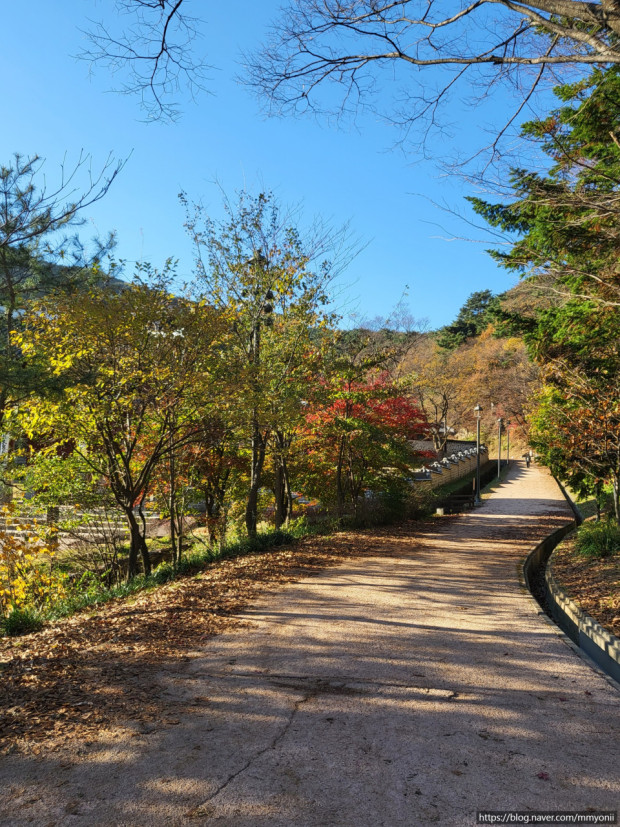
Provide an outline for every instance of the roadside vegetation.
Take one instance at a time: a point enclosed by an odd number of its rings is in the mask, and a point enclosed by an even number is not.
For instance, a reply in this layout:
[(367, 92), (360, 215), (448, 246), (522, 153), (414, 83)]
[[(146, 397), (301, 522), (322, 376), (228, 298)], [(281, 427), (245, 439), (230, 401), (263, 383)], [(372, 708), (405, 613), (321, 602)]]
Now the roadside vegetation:
[(590, 521), (583, 524), (578, 530), (559, 545), (552, 555), (553, 570), (556, 577), (566, 591), (582, 610), (592, 617), (613, 634), (620, 637), (620, 532), (616, 523), (612, 519), (599, 522)]
[[(195, 278), (183, 293), (177, 289), (172, 261), (159, 271), (143, 263), (128, 283), (118, 279), (114, 262), (104, 271), (100, 258), (85, 258), (75, 236), (52, 248), (50, 236), (78, 220), (79, 212), (37, 199), (34, 167), (19, 160), (4, 171), (5, 207), (1, 252), (3, 344), (0, 349), (3, 390), (0, 402), (4, 441), (1, 472), (5, 506), (0, 519), (0, 628), (9, 635), (34, 631), (43, 623), (198, 572), (215, 561), (274, 548), (316, 532), (390, 522), (424, 511), (426, 497), (411, 484), (415, 469), (433, 454), (416, 448), (414, 441), (429, 436), (428, 420), (400, 366), (422, 335), (407, 324), (376, 324), (343, 331), (328, 304), (330, 283), (352, 253), (347, 233), (316, 224), (303, 236), (269, 194), (241, 194), (236, 204), (226, 202), (227, 219), (217, 223), (186, 201), (187, 225), (196, 246)], [(30, 228), (25, 240), (12, 244), (12, 227), (17, 223)], [(44, 220), (38, 205), (59, 213), (59, 227)], [(65, 264), (70, 248), (76, 250), (73, 267)]]
[[(0, 224), (0, 422), (3, 430), (2, 483), (7, 509), (0, 527), (0, 624), (7, 634), (32, 630), (47, 619), (152, 587), (228, 556), (264, 550), (313, 532), (394, 522), (425, 511), (424, 487), (414, 484), (416, 468), (446, 451), (451, 437), (472, 437), (480, 423), (482, 441), (505, 452), (510, 438), (513, 458), (532, 445), (541, 461), (578, 493), (595, 497), (599, 520), (609, 502), (607, 518), (620, 524), (619, 285), (615, 209), (620, 183), (620, 143), (615, 132), (620, 104), (620, 72), (614, 67), (557, 89), (558, 107), (546, 118), (524, 124), (522, 131), (547, 161), (544, 173), (515, 168), (505, 198), (496, 204), (472, 197), (473, 209), (506, 239), (504, 247), (492, 252), (499, 264), (521, 275), (521, 285), (499, 297), (487, 290), (472, 293), (451, 325), (423, 333), (400, 307), (393, 318), (344, 329), (330, 302), (334, 281), (357, 250), (347, 231), (316, 222), (306, 230), (266, 192), (225, 201), (225, 218), (217, 222), (182, 194), (195, 255), (193, 277), (180, 289), (172, 257), (160, 270), (142, 263), (127, 282), (110, 256), (114, 240), (98, 243), (88, 258), (77, 237), (61, 235), (79, 221), (83, 205), (104, 194), (115, 169), (101, 187), (70, 206), (37, 193), (37, 162), (17, 158), (0, 176), (4, 206)], [(616, 556), (614, 528), (606, 522), (582, 530), (580, 547), (587, 560)]]

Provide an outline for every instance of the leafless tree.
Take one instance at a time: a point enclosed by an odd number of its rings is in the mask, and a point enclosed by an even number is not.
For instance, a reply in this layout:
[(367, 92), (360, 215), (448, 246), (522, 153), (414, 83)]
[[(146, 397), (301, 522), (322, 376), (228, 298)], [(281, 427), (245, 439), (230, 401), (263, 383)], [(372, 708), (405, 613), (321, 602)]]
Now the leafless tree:
[[(407, 130), (420, 117), (435, 125), (437, 109), (465, 78), (486, 92), (505, 79), (518, 86), (518, 104), (504, 130), (515, 121), (542, 81), (558, 67), (620, 63), (620, 4), (615, 0), (584, 2), (577, 0), (535, 0), (529, 3), (511, 0), (475, 0), (455, 11), (455, 5), (437, 0), (290, 0), (264, 47), (246, 58), (250, 85), (269, 102), (270, 112), (307, 111), (342, 115), (366, 106), (377, 110)], [(425, 71), (433, 67), (445, 69), (444, 73)]]
[[(302, 111), (338, 113), (356, 111), (361, 106), (375, 108), (406, 129), (423, 116), (435, 125), (437, 110), (464, 79), (488, 92), (507, 79), (518, 85), (518, 103), (503, 131), (513, 123), (546, 77), (552, 79), (556, 68), (620, 63), (620, 1), (584, 2), (580, 0), (475, 0), (456, 9), (444, 0), (288, 0), (264, 45), (246, 57), (246, 82), (257, 91), (271, 112)], [(180, 112), (175, 97), (183, 86), (193, 95), (206, 89), (208, 63), (195, 51), (202, 21), (188, 14), (193, 0), (113, 0), (117, 18), (92, 22), (86, 33), (90, 46), (80, 55), (115, 72), (128, 73), (120, 91), (139, 94), (148, 118), (175, 119)], [(444, 75), (429, 70), (444, 69)]]
[(194, 44), (198, 37), (199, 20), (186, 14), (181, 7), (190, 5), (182, 0), (114, 0), (119, 25), (115, 27), (101, 21), (90, 21), (90, 28), (85, 31), (90, 45), (78, 56), (96, 64), (102, 64), (114, 73), (126, 72), (126, 80), (117, 91), (139, 95), (148, 119), (175, 120), (179, 113), (178, 105), (174, 101), (174, 97), (184, 85), (193, 97), (199, 91), (203, 91), (209, 67), (202, 58), (194, 54)]

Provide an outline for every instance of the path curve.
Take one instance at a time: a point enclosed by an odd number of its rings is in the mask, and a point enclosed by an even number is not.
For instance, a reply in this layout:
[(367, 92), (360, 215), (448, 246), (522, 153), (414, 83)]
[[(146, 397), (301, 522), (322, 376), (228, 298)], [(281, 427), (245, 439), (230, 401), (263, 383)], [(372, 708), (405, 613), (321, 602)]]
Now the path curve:
[(234, 827), (414, 827), (437, 823), (455, 827), (475, 824), (477, 810), (617, 810), (620, 799), (620, 691), (574, 652), (519, 584), (519, 563), (538, 541), (571, 518), (571, 512), (552, 478), (543, 470), (518, 464), (489, 500), (472, 513), (435, 522), (408, 536), (378, 537), (377, 557), (352, 560), (265, 596), (244, 613), (249, 626), (214, 639), (184, 669), (162, 673), (161, 683), (170, 696), (185, 698), (191, 712), (158, 726), (137, 728), (134, 737), (120, 741), (103, 733), (99, 741), (85, 745), (79, 762), (63, 766), (27, 755), (9, 758), (0, 777), (9, 793), (0, 809), (1, 824), (92, 825), (178, 825), (205, 823)]

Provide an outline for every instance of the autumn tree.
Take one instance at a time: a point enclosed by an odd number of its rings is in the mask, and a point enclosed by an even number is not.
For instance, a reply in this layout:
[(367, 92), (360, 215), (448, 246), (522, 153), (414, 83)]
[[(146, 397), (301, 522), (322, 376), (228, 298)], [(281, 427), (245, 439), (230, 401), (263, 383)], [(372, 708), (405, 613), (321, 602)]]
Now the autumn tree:
[[(71, 168), (61, 168), (57, 186), (46, 186), (42, 168), (44, 161), (37, 156), (27, 157), (16, 154), (11, 164), (0, 166), (0, 434), (3, 429), (5, 416), (8, 409), (41, 383), (41, 374), (34, 363), (24, 361), (13, 337), (20, 327), (21, 315), (33, 299), (47, 292), (69, 290), (94, 278), (97, 272), (96, 266), (104, 252), (110, 248), (113, 239), (97, 242), (88, 254), (73, 228), (80, 224), (83, 211), (105, 195), (123, 165), (110, 161), (94, 177), (89, 168), (89, 158), (83, 157)], [(84, 172), (87, 180), (81, 192), (75, 190)]]
[(242, 192), (236, 205), (225, 199), (226, 219), (217, 221), (206, 215), (200, 207), (188, 207), (187, 228), (196, 246), (196, 290), (230, 320), (232, 335), (226, 357), (229, 370), (236, 380), (235, 410), (231, 411), (232, 421), (248, 454), (248, 486), (245, 521), (249, 537), (256, 533), (259, 497), (268, 445), (280, 423), (273, 418), (281, 400), (290, 394), (291, 383), (306, 354), (309, 331), (327, 324), (328, 285), (352, 255), (346, 228), (335, 231), (317, 222), (304, 236), (295, 228), (292, 215), (279, 208), (272, 194), (262, 193), (255, 197)]
[(427, 419), (409, 396), (385, 374), (367, 378), (364, 383), (343, 375), (331, 377), (327, 403), (307, 413), (309, 464), (306, 479), (307, 490), (325, 501), (332, 494), (340, 520), (345, 516), (348, 504), (357, 519), (363, 515), (366, 491), (374, 492), (375, 497), (397, 498), (401, 507), (407, 492), (413, 468), (420, 456), (411, 446), (411, 441), (421, 438), (427, 431)]
[(247, 463), (239, 443), (238, 434), (234, 426), (235, 418), (226, 407), (226, 393), (220, 400), (220, 410), (211, 412), (209, 417), (202, 422), (196, 440), (184, 447), (183, 453), (188, 471), (188, 480), (192, 490), (198, 493), (204, 502), (206, 525), (210, 544), (223, 543), (226, 538), (229, 511), (235, 498), (243, 496), (243, 474)]
[(204, 513), (204, 523), (210, 545), (223, 544), (226, 538), (230, 510), (244, 495), (244, 473), (247, 463), (240, 443), (239, 432), (234, 428), (235, 416), (232, 412), (237, 403), (238, 384), (222, 371), (216, 388), (212, 392), (209, 404), (194, 411), (193, 434), (191, 441), (178, 443), (156, 470), (154, 477), (154, 489), (160, 510), (169, 518), (170, 536), (173, 564), (180, 560), (187, 516), (191, 516), (200, 525), (202, 521), (196, 511)]
[(544, 363), (542, 369), (545, 385), (538, 397), (538, 405), (533, 415), (533, 443), (543, 458), (556, 473), (579, 488), (600, 489), (601, 484), (610, 484), (613, 494), (613, 503), (616, 520), (620, 523), (620, 354), (618, 348), (620, 337), (620, 315), (615, 308), (602, 308), (576, 298), (559, 308), (546, 311), (541, 317), (539, 327), (530, 340), (532, 350)]
[(479, 336), (469, 342), (460, 350), (455, 353), (457, 364), (467, 365), (462, 395), (466, 411), (463, 421), (472, 433), (475, 427), (473, 408), (477, 403), (483, 407), (482, 417), (483, 429), (487, 434), (494, 435), (496, 428), (496, 421), (499, 416), (512, 423), (513, 430), (523, 443), (527, 443), (529, 427), (527, 419), (531, 406), (531, 399), (540, 387), (540, 373), (535, 363), (530, 358), (523, 336), (498, 336), (494, 327), (490, 326)]
[(489, 289), (472, 293), (460, 309), (454, 322), (442, 328), (433, 335), (427, 337), (422, 345), (411, 352), (404, 366), (417, 399), (428, 420), (435, 450), (442, 453), (446, 450), (449, 434), (470, 426), (473, 407), (489, 397), (486, 382), (477, 382), (477, 368), (472, 350), (481, 335), (489, 326), (492, 313), (499, 300)]
[[(323, 379), (325, 367), (325, 354), (324, 339), (334, 335), (334, 331), (326, 329), (320, 331), (308, 328), (306, 341), (302, 356), (278, 395), (271, 398), (271, 418), (274, 423), (271, 450), (271, 472), (275, 506), (274, 511), (275, 528), (279, 528), (284, 524), (288, 525), (293, 514), (293, 497), (294, 474), (304, 467), (305, 449), (303, 438), (306, 428), (307, 411), (313, 409), (316, 400), (324, 397)], [(297, 475), (297, 486), (301, 480)]]
[[(324, 373), (307, 415), (308, 467), (305, 471), (308, 488), (316, 493), (323, 487), (323, 500), (331, 490), (339, 517), (344, 516), (347, 502), (357, 511), (361, 508), (360, 497), (365, 485), (375, 485), (380, 476), (384, 487), (390, 487), (390, 476), (386, 469), (392, 467), (403, 469), (412, 461), (411, 450), (406, 442), (414, 431), (417, 436), (427, 432), (428, 424), (425, 417), (407, 395), (396, 378), (404, 355), (418, 339), (418, 332), (391, 330), (386, 320), (379, 320), (374, 324), (366, 323), (352, 329), (339, 331), (333, 339), (325, 361)], [(397, 418), (395, 398), (399, 400), (402, 416)], [(385, 421), (381, 422), (380, 409), (385, 413)], [(406, 475), (399, 477), (402, 483)]]
[(462, 425), (462, 418), (464, 406), (462, 390), (468, 379), (467, 375), (454, 352), (450, 353), (439, 347), (434, 337), (428, 334), (407, 356), (403, 362), (402, 367), (412, 391), (428, 423), (428, 434), (433, 441), (434, 450), (440, 452), (445, 450), (450, 430), (459, 430)]
[(222, 331), (221, 320), (213, 309), (170, 295), (167, 278), (159, 276), (154, 283), (135, 282), (120, 289), (103, 286), (70, 295), (57, 294), (43, 297), (27, 315), (17, 343), (26, 358), (37, 358), (46, 365), (49, 374), (63, 377), (64, 389), (58, 396), (30, 398), (20, 411), (19, 423), (31, 438), (45, 439), (50, 450), (70, 440), (85, 468), (105, 482), (126, 518), (131, 537), (128, 578), (135, 576), (140, 556), (145, 574), (151, 572), (142, 508), (151, 487), (155, 469), (181, 445), (195, 439), (197, 412), (214, 402), (212, 378), (217, 369)]
[(485, 440), (494, 434), (497, 418), (501, 416), (510, 421), (522, 441), (527, 442), (529, 401), (539, 386), (538, 368), (530, 358), (522, 335), (518, 335), (510, 325), (499, 322), (504, 303), (512, 309), (516, 303), (510, 291), (500, 299), (494, 298), (492, 304), (493, 312), (484, 312), (477, 321), (479, 328), (462, 326), (468, 331), (461, 343), (450, 348), (440, 346), (438, 336), (427, 333), (403, 361), (401, 369), (429, 423), (429, 429), (436, 451), (444, 451), (450, 433), (475, 432), (476, 426), (474, 407), (479, 404), (482, 408), (482, 432)]

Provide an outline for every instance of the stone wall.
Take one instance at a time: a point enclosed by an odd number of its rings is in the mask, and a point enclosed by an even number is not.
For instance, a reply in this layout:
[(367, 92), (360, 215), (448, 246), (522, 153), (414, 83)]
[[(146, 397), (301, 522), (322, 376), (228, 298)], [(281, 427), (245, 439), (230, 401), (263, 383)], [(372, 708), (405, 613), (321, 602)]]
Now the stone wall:
[[(415, 479), (416, 485), (427, 485), (434, 488), (445, 485), (453, 481), (475, 474), (477, 461), (475, 445), (474, 447), (459, 451), (448, 456), (443, 460), (430, 463), (420, 470)], [(488, 460), (488, 451), (485, 446), (481, 446), (480, 461), (481, 468)]]

